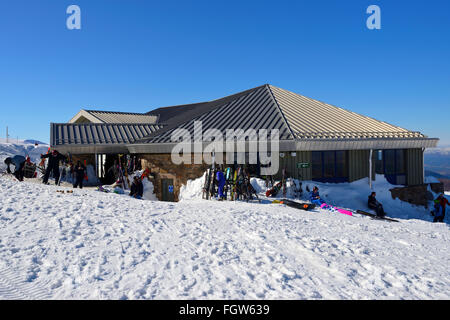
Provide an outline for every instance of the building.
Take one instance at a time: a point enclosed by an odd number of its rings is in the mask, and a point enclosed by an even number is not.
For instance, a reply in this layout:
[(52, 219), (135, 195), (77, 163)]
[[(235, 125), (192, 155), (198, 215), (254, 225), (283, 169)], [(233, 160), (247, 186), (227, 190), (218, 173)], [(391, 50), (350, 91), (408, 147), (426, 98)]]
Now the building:
[[(279, 133), (280, 168), (276, 176), (280, 177), (282, 168), (286, 170), (289, 176), (299, 179), (327, 182), (351, 182), (364, 178), (375, 179), (375, 174), (384, 174), (390, 183), (398, 185), (418, 185), (424, 182), (423, 156), (425, 148), (436, 147), (438, 138), (430, 138), (419, 132), (411, 131), (267, 84), (213, 101), (155, 109), (145, 114), (82, 110), (68, 123), (51, 123), (51, 146), (63, 153), (69, 152), (76, 157), (81, 158), (96, 166), (99, 178), (104, 178), (106, 170), (120, 154), (130, 154), (139, 158), (142, 166), (152, 169), (156, 194), (162, 200), (177, 200), (179, 189), (187, 180), (200, 177), (208, 164), (173, 164), (170, 157), (172, 149), (178, 143), (170, 140), (176, 129), (183, 129), (194, 137), (194, 124), (201, 120), (203, 133), (210, 129), (217, 129), (225, 135), (226, 129), (258, 130), (263, 129), (272, 130), (277, 129)], [(254, 138), (246, 137), (247, 141)]]

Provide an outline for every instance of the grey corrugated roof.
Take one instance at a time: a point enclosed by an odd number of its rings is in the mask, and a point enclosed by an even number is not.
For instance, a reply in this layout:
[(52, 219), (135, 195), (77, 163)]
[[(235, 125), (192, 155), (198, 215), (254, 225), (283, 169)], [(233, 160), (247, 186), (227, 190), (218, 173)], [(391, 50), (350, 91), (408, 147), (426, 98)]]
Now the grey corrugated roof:
[[(195, 110), (196, 114), (195, 118), (192, 111), (189, 112), (190, 119), (179, 124), (177, 123), (156, 133), (149, 137), (142, 140), (136, 143), (167, 143), (171, 142), (171, 134), (177, 129), (187, 129), (193, 138), (194, 132), (194, 121), (201, 121), (203, 133), (209, 129), (216, 129), (221, 131), (224, 137), (227, 129), (241, 129), (245, 131), (249, 129), (254, 129), (257, 131), (260, 129), (278, 129), (279, 131), (281, 140), (293, 140), (293, 136), (279, 108), (273, 98), (268, 86), (264, 85), (238, 94), (204, 104), (199, 105)], [(189, 116), (186, 113), (183, 117)]]
[(306, 138), (311, 139), (330, 139), (339, 138), (343, 139), (356, 138), (417, 138), (425, 136), (418, 132), (415, 132), (396, 126), (365, 116), (316, 100), (300, 95), (274, 86), (268, 85), (273, 94), (291, 129), (298, 139)]
[[(194, 121), (202, 121), (203, 132), (212, 128), (220, 130), (224, 133), (226, 129), (269, 129), (280, 129), (280, 140), (307, 139), (319, 140), (328, 139), (360, 139), (427, 138), (423, 134), (405, 129), (328, 104), (270, 85), (265, 85), (221, 99), (205, 103), (187, 105), (185, 110), (182, 106), (163, 108), (162, 111), (172, 115), (178, 121), (173, 121), (169, 126), (135, 143), (170, 143), (171, 135), (176, 128), (187, 129), (193, 137)], [(162, 109), (156, 109), (155, 115)]]
[(125, 124), (121, 123), (117, 124), (105, 123), (85, 123), (81, 124), (59, 123), (51, 123), (51, 146), (56, 147), (62, 145), (95, 145), (118, 144), (128, 144), (133, 143), (137, 140), (149, 135), (163, 127), (162, 125), (136, 124)]
[(84, 118), (88, 120), (92, 123), (108, 123), (115, 124), (113, 123), (136, 124), (136, 123), (143, 124), (156, 124), (158, 121), (158, 117), (154, 115), (145, 114), (141, 113), (121, 112), (108, 111), (90, 110), (81, 110), (75, 117), (71, 119), (70, 123), (77, 123), (79, 118)]

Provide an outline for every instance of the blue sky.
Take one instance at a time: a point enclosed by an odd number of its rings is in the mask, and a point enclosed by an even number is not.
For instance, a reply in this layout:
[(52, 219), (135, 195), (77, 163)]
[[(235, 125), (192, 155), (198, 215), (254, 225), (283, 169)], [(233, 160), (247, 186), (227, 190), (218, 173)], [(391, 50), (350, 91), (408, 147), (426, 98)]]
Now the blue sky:
[[(7, 125), (12, 138), (31, 138), (49, 142), (49, 122), (66, 122), (82, 108), (115, 111), (146, 112), (158, 107), (215, 99), (267, 83), (369, 116), (441, 139), (441, 144), (450, 144), (450, 1), (391, 1), (340, 1), (336, 0), (286, 1), (245, 0), (214, 1), (72, 0), (0, 1), (0, 137), (4, 137)], [(82, 30), (67, 30), (66, 25), (66, 7), (76, 3), (81, 9)], [(380, 5), (382, 30), (366, 29), (366, 8), (372, 4)]]

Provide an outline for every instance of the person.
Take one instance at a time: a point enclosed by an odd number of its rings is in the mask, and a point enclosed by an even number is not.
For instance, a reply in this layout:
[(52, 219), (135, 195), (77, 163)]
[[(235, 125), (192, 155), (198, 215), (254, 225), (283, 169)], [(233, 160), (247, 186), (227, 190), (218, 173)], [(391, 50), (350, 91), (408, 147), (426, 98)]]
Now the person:
[(311, 203), (315, 204), (319, 206), (320, 206), (326, 202), (324, 200), (320, 198), (318, 186), (314, 186), (313, 191), (311, 191), (310, 195), (310, 199)]
[(133, 179), (133, 183), (131, 184), (130, 196), (135, 198), (138, 199), (142, 199), (143, 195), (143, 186), (142, 182), (137, 175)]
[(377, 216), (380, 217), (384, 217), (385, 215), (385, 213), (382, 204), (377, 201), (376, 196), (376, 192), (372, 192), (370, 196), (368, 198), (368, 207), (371, 209), (375, 210)]
[(66, 157), (58, 152), (57, 150), (54, 150), (50, 153), (45, 154), (47, 155), (41, 155), (41, 159), (49, 158), (48, 159), (48, 163), (46, 171), (44, 176), (43, 181), (44, 184), (48, 184), (49, 176), (50, 178), (50, 173), (53, 172), (53, 176), (55, 179), (55, 184), (58, 185), (60, 173), (59, 170), (59, 165), (60, 161), (65, 161)]
[(218, 170), (216, 176), (216, 178), (218, 182), (218, 196), (219, 200), (223, 200), (225, 197), (224, 192), (224, 188), (226, 181), (225, 177), (222, 171), (223, 170)]
[(119, 178), (120, 177), (119, 173), (120, 167), (119, 169), (118, 161), (116, 160), (114, 160), (114, 162), (113, 166), (110, 167), (107, 172), (108, 180), (111, 181), (117, 181)]
[(14, 176), (20, 181), (23, 181), (24, 175), (24, 167), (26, 160), (25, 156), (17, 155), (13, 157), (7, 157), (4, 161), (4, 162), (7, 166), (7, 173), (11, 174), (12, 173), (10, 167), (11, 163), (15, 168), (14, 172)]
[(82, 161), (77, 161), (77, 164), (74, 166), (73, 171), (74, 176), (75, 180), (74, 185), (73, 183), (73, 188), (77, 188), (79, 186), (81, 190), (83, 187), (83, 182), (86, 172), (86, 167), (80, 162)]
[(435, 213), (434, 211), (435, 217), (433, 222), (444, 222), (446, 206), (450, 202), (445, 198), (444, 194), (440, 194), (436, 200), (435, 201)]

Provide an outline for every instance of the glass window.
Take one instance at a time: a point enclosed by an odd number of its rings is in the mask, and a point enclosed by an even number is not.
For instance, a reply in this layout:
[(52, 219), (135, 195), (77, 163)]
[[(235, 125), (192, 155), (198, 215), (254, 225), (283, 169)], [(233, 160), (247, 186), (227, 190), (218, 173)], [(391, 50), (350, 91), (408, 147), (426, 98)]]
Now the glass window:
[(405, 172), (405, 161), (404, 150), (396, 150), (396, 174), (404, 174)]
[(327, 151), (323, 153), (324, 175), (325, 178), (331, 178), (335, 177), (335, 152), (333, 151)]
[(312, 152), (312, 177), (315, 178), (322, 178), (322, 152)]
[(395, 164), (396, 154), (396, 150), (386, 150), (385, 149), (384, 154), (385, 174), (391, 175), (395, 174), (396, 165)]
[(346, 157), (346, 151), (336, 151), (336, 177), (346, 177), (348, 176), (347, 167), (346, 162), (347, 164)]

